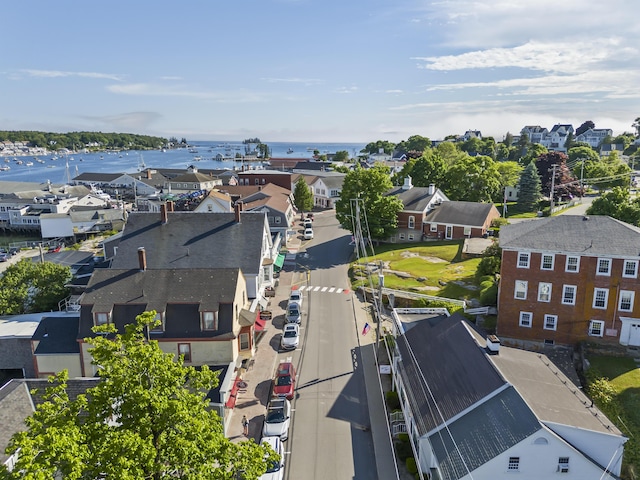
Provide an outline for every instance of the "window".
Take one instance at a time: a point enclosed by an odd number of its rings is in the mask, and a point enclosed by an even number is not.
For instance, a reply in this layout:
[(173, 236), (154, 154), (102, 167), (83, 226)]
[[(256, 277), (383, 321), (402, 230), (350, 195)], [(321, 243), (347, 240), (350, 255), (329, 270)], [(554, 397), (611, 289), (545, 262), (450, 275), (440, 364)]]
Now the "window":
[(519, 253), (518, 256), (518, 262), (517, 267), (520, 268), (529, 268), (530, 254), (528, 253)]
[(409, 216), (408, 219), (408, 228), (410, 229), (414, 229), (415, 227), (415, 217), (413, 216)]
[(591, 320), (589, 326), (589, 333), (588, 331), (589, 336), (595, 336), (602, 337), (603, 335), (604, 321), (596, 320)]
[(400, 233), (399, 235), (399, 239), (402, 240), (406, 239), (405, 238), (405, 234), (404, 233)]
[(544, 314), (544, 326), (543, 328), (547, 330), (556, 330), (557, 322), (557, 315)]
[(190, 344), (186, 344), (182, 343), (184, 344), (178, 344), (178, 353), (184, 357), (184, 362), (191, 362), (192, 357), (191, 356), (191, 349)]
[(463, 230), (463, 235), (466, 237), (470, 237), (471, 235), (471, 227), (467, 226), (465, 226)]
[(275, 216), (274, 221), (275, 219), (275, 224), (281, 224), (281, 220), (282, 220), (280, 216)]
[(213, 210), (213, 206), (212, 204), (208, 204), (207, 207), (208, 212), (212, 212)]
[(408, 234), (408, 239), (409, 241), (413, 241), (414, 239), (414, 234)]
[(435, 223), (431, 223), (430, 226), (430, 231), (433, 232), (437, 232), (437, 224)]
[(518, 457), (509, 457), (508, 466), (508, 470), (511, 471), (515, 471), (519, 470), (519, 464), (520, 458)]
[(569, 457), (559, 457), (558, 463), (558, 467), (557, 471), (561, 473), (568, 473), (569, 471)]
[(157, 326), (151, 329), (152, 334), (153, 333), (161, 333), (164, 331), (163, 316), (161, 312), (156, 312), (156, 314), (154, 318), (154, 321), (158, 320), (161, 322)]
[(247, 333), (241, 333), (239, 337), (240, 345), (240, 350), (247, 350), (250, 348), (249, 339), (249, 334)]
[(575, 305), (576, 301), (576, 295), (577, 287), (572, 285), (564, 285), (563, 288), (562, 304), (569, 305)]
[(541, 257), (541, 267), (539, 267), (543, 270), (553, 270), (554, 268), (554, 255), (552, 254), (543, 254)]
[(611, 259), (601, 258), (600, 257), (597, 261), (597, 266), (596, 275), (604, 275), (608, 276), (610, 275), (611, 263)]
[(566, 259), (565, 271), (568, 272), (578, 272), (579, 270), (580, 257), (576, 256), (567, 256)]
[(527, 295), (527, 291), (528, 283), (527, 281), (520, 280), (516, 280), (515, 285), (514, 298), (519, 299), (526, 299)]
[(550, 302), (552, 285), (551, 283), (540, 282), (539, 284), (538, 293), (538, 301), (541, 302)]
[(634, 296), (634, 292), (630, 291), (620, 290), (619, 306), (618, 307), (620, 311), (625, 311), (629, 312), (633, 310)]
[(95, 314), (95, 324), (98, 325), (103, 325), (108, 323), (109, 319), (109, 313), (99, 312)]
[(520, 312), (520, 313), (519, 325), (522, 327), (526, 327), (530, 328), (532, 325), (532, 313), (530, 312)]
[(624, 263), (623, 277), (628, 278), (636, 278), (637, 276), (638, 265), (638, 261), (629, 260), (625, 260)]
[(593, 304), (593, 308), (603, 309), (607, 308), (608, 297), (608, 293), (609, 293), (608, 289), (598, 288), (594, 288)]
[(217, 318), (214, 312), (202, 312), (202, 330), (217, 330), (218, 326), (217, 325)]

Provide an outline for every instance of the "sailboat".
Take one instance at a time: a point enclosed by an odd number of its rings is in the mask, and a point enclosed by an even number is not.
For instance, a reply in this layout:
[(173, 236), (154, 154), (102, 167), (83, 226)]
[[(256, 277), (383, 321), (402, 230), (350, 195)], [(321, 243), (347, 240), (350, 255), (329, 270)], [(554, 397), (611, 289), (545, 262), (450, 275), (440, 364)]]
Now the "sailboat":
[(143, 158), (143, 154), (139, 154), (139, 160), (138, 165), (137, 167), (138, 171), (142, 171), (147, 168)]

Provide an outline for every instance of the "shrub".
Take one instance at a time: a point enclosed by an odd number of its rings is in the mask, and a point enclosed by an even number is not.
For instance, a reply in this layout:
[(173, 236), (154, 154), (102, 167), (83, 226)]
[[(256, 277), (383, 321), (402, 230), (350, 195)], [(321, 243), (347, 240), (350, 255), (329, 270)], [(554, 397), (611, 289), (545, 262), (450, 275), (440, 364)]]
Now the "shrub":
[(393, 411), (400, 408), (400, 403), (398, 395), (399, 394), (395, 391), (388, 391), (385, 395), (387, 405), (390, 411)]
[(487, 288), (481, 291), (479, 299), (482, 305), (497, 305), (498, 285), (494, 284)]
[(492, 276), (500, 272), (501, 261), (501, 257), (489, 256), (484, 256), (479, 263), (475, 273), (476, 278), (479, 279), (484, 276)]
[(396, 444), (396, 453), (399, 459), (404, 462), (407, 459), (413, 456), (413, 450), (412, 450), (408, 435), (406, 435), (401, 439), (399, 434)]
[(405, 460), (405, 464), (407, 469), (410, 474), (415, 475), (418, 471), (417, 465), (414, 457), (409, 457)]

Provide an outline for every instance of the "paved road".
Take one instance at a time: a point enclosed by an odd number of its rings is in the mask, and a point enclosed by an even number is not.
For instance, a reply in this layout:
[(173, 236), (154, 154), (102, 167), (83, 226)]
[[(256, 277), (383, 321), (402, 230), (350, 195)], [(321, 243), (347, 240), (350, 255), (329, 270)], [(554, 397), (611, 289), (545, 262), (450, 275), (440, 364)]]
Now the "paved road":
[(309, 268), (309, 285), (329, 288), (306, 292), (303, 321), (304, 339), (297, 363), (299, 371), (292, 426), (287, 446), (289, 453), (285, 470), (287, 479), (377, 479), (372, 438), (368, 427), (369, 421), (362, 363), (359, 357), (357, 328), (355, 324), (351, 293), (328, 291), (332, 288), (349, 289), (347, 274), (348, 263), (353, 247), (349, 246), (350, 233), (340, 229), (333, 213), (325, 213), (317, 216), (314, 225), (315, 239), (306, 244), (306, 254), (298, 255), (299, 269), (298, 284), (307, 287), (307, 275), (303, 272)]

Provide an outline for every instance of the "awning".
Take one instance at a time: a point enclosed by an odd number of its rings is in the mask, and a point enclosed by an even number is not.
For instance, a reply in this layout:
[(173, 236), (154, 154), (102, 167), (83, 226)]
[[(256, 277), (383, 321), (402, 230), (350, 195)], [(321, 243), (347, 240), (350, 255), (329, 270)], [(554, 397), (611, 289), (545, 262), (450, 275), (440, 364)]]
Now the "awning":
[(285, 258), (285, 254), (279, 254), (274, 263), (274, 268), (281, 269), (284, 263)]
[(230, 408), (234, 408), (236, 403), (238, 390), (239, 390), (239, 383), (241, 380), (240, 378), (236, 378), (232, 387), (229, 398), (225, 404), (225, 407)]
[(258, 316), (255, 321), (255, 330), (256, 332), (260, 332), (264, 330), (266, 326), (266, 320), (261, 319), (259, 316)]
[(269, 304), (269, 300), (264, 297), (261, 294), (258, 298), (258, 302), (262, 309), (267, 309), (267, 308)]

